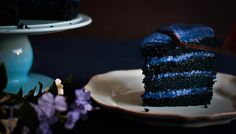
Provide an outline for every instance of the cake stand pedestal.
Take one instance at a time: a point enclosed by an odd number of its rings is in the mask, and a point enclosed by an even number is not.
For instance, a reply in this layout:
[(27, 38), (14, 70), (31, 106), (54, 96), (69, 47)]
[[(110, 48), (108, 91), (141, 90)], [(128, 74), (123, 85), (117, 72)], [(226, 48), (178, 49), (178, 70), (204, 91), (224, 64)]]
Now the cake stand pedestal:
[(28, 38), (29, 35), (40, 34), (44, 34), (63, 31), (81, 27), (88, 25), (93, 21), (89, 16), (83, 14), (79, 14), (78, 16), (73, 19), (69, 21), (56, 21), (34, 20), (20, 20), (20, 23), (24, 24), (22, 28), (18, 28), (17, 26), (0, 26), (0, 63), (5, 63), (8, 78), (8, 82), (7, 86), (4, 90), (5, 92), (10, 93), (16, 94), (21, 87), (23, 89), (23, 93), (26, 94), (35, 87), (38, 88), (38, 82), (42, 83), (44, 87), (43, 88), (47, 87), (51, 85), (53, 81), (53, 79), (47, 76), (40, 74), (30, 73), (30, 70), (33, 63), (33, 53), (32, 49), (31, 44)]

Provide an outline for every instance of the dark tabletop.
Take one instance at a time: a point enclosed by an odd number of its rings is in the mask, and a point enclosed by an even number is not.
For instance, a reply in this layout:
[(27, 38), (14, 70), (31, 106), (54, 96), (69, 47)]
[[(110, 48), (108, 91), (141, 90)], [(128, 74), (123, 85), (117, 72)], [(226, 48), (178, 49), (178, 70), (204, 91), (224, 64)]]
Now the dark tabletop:
[[(43, 37), (38, 35), (30, 37), (30, 38), (34, 52), (34, 61), (32, 69), (32, 72), (42, 73), (53, 78), (59, 78), (63, 79), (72, 74), (73, 80), (78, 88), (83, 87), (93, 75), (115, 70), (134, 69), (141, 68), (143, 64), (143, 60), (139, 51), (138, 40), (117, 40), (95, 39), (88, 38), (68, 37), (61, 38), (47, 36)], [(100, 133), (124, 133), (128, 132), (137, 133), (142, 131), (146, 133), (151, 133), (154, 131), (155, 133), (166, 132), (183, 132), (185, 131), (189, 133), (210, 133), (214, 132), (232, 134), (236, 134), (236, 120), (228, 124), (198, 128), (181, 128), (177, 127), (155, 126), (146, 125), (123, 117), (121, 113), (100, 107), (100, 109), (89, 113), (87, 121), (82, 121), (78, 123), (75, 130), (67, 132), (70, 133), (93, 133), (91, 132)], [(216, 67), (219, 72), (222, 72), (236, 75), (236, 58), (229, 56), (221, 55), (217, 54), (217, 61)]]

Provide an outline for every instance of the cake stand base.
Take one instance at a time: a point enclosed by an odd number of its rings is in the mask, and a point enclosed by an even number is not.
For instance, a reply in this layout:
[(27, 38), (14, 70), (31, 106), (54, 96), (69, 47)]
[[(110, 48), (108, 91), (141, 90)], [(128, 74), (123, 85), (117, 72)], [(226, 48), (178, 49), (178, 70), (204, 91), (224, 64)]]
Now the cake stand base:
[(17, 34), (14, 34), (10, 35), (1, 35), (0, 38), (0, 63), (4, 63), (6, 67), (6, 69), (8, 80), (7, 86), (4, 90), (5, 92), (14, 94), (18, 93), (21, 87), (25, 96), (30, 90), (35, 88), (36, 86), (36, 92), (37, 92), (39, 88), (38, 82), (40, 82), (43, 84), (43, 88), (49, 87), (51, 83), (52, 84), (53, 80), (50, 78), (43, 75), (29, 73), (33, 62), (33, 53), (31, 45), (27, 35), (21, 34), (23, 35)]
[(31, 89), (37, 88), (36, 89), (35, 93), (37, 93), (39, 89), (39, 84), (37, 83), (41, 82), (43, 85), (43, 90), (45, 90), (45, 88), (51, 85), (53, 81), (53, 79), (49, 77), (43, 75), (37, 74), (30, 74), (27, 78), (22, 80), (22, 79), (15, 80), (11, 81), (9, 81), (7, 86), (4, 91), (8, 92), (9, 93), (15, 94), (20, 90), (15, 90), (18, 89), (22, 88), (24, 93), (25, 96)]

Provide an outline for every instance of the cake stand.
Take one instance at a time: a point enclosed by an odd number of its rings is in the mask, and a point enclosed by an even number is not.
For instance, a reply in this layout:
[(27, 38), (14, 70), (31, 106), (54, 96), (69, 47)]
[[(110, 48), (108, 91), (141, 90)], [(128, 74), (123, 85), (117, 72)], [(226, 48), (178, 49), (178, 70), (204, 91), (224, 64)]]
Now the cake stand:
[(51, 85), (53, 81), (53, 79), (44, 75), (40, 74), (30, 73), (30, 71), (33, 61), (33, 53), (30, 41), (29, 42), (28, 36), (30, 35), (51, 33), (64, 31), (81, 27), (88, 25), (93, 21), (89, 16), (83, 14), (79, 14), (78, 16), (71, 20), (67, 21), (57, 21), (35, 20), (20, 20), (20, 23), (24, 24), (21, 28), (14, 26), (0, 26), (0, 63), (5, 63), (8, 78), (8, 82), (7, 87), (3, 90), (6, 92), (16, 94), (21, 87), (23, 89), (23, 93), (26, 94), (33, 88), (38, 88), (38, 82), (41, 82), (45, 88)]

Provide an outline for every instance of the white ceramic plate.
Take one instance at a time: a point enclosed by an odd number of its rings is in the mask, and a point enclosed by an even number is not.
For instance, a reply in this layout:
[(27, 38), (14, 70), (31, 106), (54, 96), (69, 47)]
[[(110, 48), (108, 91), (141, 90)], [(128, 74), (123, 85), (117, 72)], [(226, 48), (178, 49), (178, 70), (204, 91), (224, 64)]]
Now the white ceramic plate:
[(79, 14), (78, 16), (71, 20), (65, 21), (56, 21), (50, 20), (52, 21), (44, 20), (20, 20), (20, 23), (27, 25), (30, 28), (28, 29), (22, 29), (16, 27), (18, 26), (0, 26), (0, 34), (37, 34), (44, 33), (57, 32), (72, 29), (82, 27), (87, 25), (91, 23), (92, 21), (92, 19), (88, 16), (83, 14)]
[[(208, 108), (204, 108), (204, 106), (172, 107), (147, 107), (142, 106), (142, 102), (141, 95), (144, 91), (143, 85), (142, 81), (144, 76), (142, 75), (142, 71), (137, 69), (138, 70), (126, 70), (114, 71), (94, 76), (85, 87), (86, 90), (90, 91), (93, 99), (99, 104), (107, 108), (121, 112), (125, 117), (131, 118), (137, 121), (154, 125), (182, 126), (185, 127), (198, 127), (228, 123), (236, 117), (236, 77), (228, 74), (217, 73), (217, 81), (214, 85), (214, 93), (213, 98), (211, 102), (208, 106)], [(145, 112), (145, 108), (150, 110), (147, 112)]]

